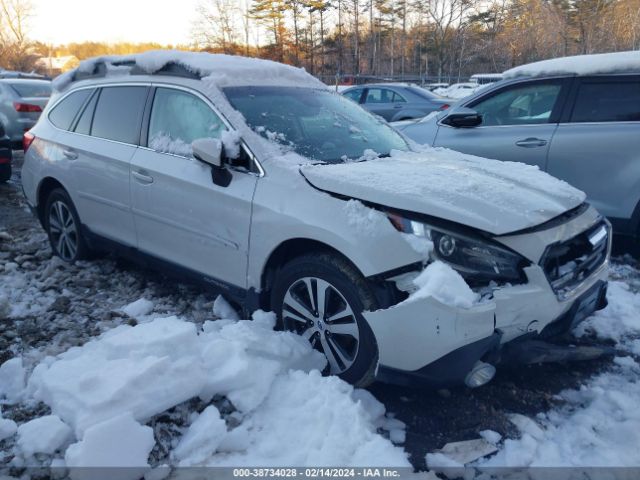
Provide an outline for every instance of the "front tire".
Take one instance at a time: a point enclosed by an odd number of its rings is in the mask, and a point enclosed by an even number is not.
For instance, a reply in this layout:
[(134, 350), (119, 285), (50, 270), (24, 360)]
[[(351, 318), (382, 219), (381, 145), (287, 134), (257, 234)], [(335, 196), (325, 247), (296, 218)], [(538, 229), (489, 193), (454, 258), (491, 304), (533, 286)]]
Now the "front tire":
[(53, 253), (65, 261), (70, 263), (87, 258), (89, 255), (89, 249), (82, 235), (80, 221), (76, 210), (71, 199), (65, 190), (57, 188), (50, 193), (46, 201), (44, 213), (45, 226)]
[(378, 353), (375, 337), (361, 312), (376, 309), (376, 301), (364, 278), (351, 264), (337, 255), (327, 254), (312, 254), (297, 258), (287, 263), (278, 273), (271, 294), (271, 304), (278, 317), (278, 323), (281, 328), (298, 334), (309, 341), (314, 348), (324, 354), (327, 359), (327, 366), (323, 373), (337, 375), (347, 382), (362, 388), (373, 382), (378, 359)]

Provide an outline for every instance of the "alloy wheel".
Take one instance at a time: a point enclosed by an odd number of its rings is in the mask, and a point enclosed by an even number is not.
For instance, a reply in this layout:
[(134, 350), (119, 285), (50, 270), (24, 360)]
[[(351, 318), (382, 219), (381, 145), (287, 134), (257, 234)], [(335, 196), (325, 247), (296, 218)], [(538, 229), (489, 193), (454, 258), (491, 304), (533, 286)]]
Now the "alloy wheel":
[(298, 333), (310, 342), (314, 348), (325, 354), (331, 374), (340, 374), (349, 369), (356, 359), (359, 346), (359, 329), (354, 311), (345, 298), (332, 284), (322, 279), (314, 277), (304, 277), (293, 283), (287, 290), (283, 300), (282, 317), (285, 329)]
[(54, 201), (50, 207), (48, 221), (51, 238), (57, 254), (60, 258), (66, 261), (72, 261), (76, 256), (78, 248), (78, 238), (77, 227), (73, 216), (67, 205), (61, 201)]

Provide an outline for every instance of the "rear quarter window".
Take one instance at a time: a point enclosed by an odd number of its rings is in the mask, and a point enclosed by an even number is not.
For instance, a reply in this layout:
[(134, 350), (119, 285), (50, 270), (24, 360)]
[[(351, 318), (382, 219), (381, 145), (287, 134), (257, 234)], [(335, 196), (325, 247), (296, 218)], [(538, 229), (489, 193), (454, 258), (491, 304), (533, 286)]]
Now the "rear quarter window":
[(90, 90), (86, 89), (84, 90), (80, 90), (71, 93), (61, 100), (52, 110), (49, 115), (49, 119), (53, 125), (64, 130), (69, 130), (74, 119), (91, 92)]
[(129, 144), (137, 144), (139, 139), (142, 115), (148, 91), (147, 86), (116, 86), (112, 87), (105, 87), (101, 89), (95, 110), (90, 135)]

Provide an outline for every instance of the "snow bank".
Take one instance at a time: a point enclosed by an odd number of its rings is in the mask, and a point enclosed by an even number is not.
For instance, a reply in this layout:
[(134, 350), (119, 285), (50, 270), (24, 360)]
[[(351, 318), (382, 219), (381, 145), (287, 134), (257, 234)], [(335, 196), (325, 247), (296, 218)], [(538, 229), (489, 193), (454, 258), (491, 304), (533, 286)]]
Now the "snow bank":
[[(209, 77), (219, 86), (261, 85), (282, 86), (303, 86), (326, 89), (326, 85), (307, 73), (304, 69), (298, 68), (267, 60), (220, 54), (213, 54), (202, 52), (188, 52), (173, 50), (156, 50), (133, 55), (119, 56), (103, 56), (82, 61), (77, 69), (68, 72), (54, 79), (54, 89), (59, 90), (64, 89), (72, 79), (75, 71), (86, 73), (91, 73), (98, 62), (104, 62), (109, 67), (122, 62), (134, 62), (137, 67), (150, 74), (156, 72), (171, 63), (178, 64), (199, 75)], [(124, 75), (130, 73), (130, 68), (110, 68), (109, 76)]]
[(72, 432), (70, 428), (55, 415), (46, 415), (48, 416), (39, 417), (21, 425), (17, 430), (18, 437), (17, 442), (17, 446), (25, 457), (29, 457), (37, 453), (52, 454), (63, 446), (66, 441), (70, 439)]
[(599, 54), (571, 56), (558, 58), (536, 62), (514, 68), (504, 72), (504, 78), (512, 78), (522, 76), (536, 76), (566, 74), (585, 75), (604, 73), (640, 72), (640, 51), (628, 51), (622, 52)]
[[(307, 373), (300, 371), (292, 371), (277, 378), (269, 395), (258, 409), (238, 427), (230, 432), (220, 445), (220, 449), (227, 453), (213, 455), (203, 463), (209, 466), (235, 466), (239, 465), (268, 466), (294, 465), (299, 466), (368, 466), (375, 465), (410, 467), (405, 452), (376, 433), (371, 414), (360, 401), (354, 401), (352, 387), (336, 377), (322, 377), (318, 370)], [(194, 465), (202, 452), (196, 456), (184, 459), (182, 464)], [(206, 427), (209, 422), (203, 422), (198, 428)], [(283, 446), (296, 446), (291, 448), (283, 448)]]
[[(128, 466), (115, 472), (123, 478), (138, 478), (147, 466), (147, 458), (154, 444), (151, 429), (139, 425), (154, 416), (197, 395), (207, 402), (215, 395), (224, 395), (236, 408), (224, 418), (215, 405), (209, 405), (198, 415), (194, 415), (180, 440), (173, 443), (170, 458), (173, 464), (185, 466), (226, 465), (409, 466), (405, 452), (377, 433), (384, 428), (397, 443), (404, 440), (404, 423), (385, 415), (385, 407), (367, 392), (355, 389), (337, 377), (323, 377), (319, 371), (327, 364), (324, 358), (299, 336), (286, 332), (274, 332), (275, 316), (258, 310), (251, 321), (218, 320), (205, 322), (201, 332), (193, 324), (175, 317), (157, 318), (136, 326), (119, 326), (81, 347), (73, 348), (55, 358), (50, 357), (37, 366), (30, 378), (27, 391), (51, 407), (52, 412), (74, 428), (78, 442), (68, 448), (65, 457), (67, 466)], [(99, 474), (92, 470), (72, 470), (74, 478)]]
[(624, 360), (617, 360), (617, 366), (611, 371), (595, 377), (580, 389), (562, 392), (561, 397), (568, 403), (564, 407), (539, 416), (539, 425), (523, 416), (513, 417), (522, 434), (520, 439), (504, 441), (503, 449), (492, 458), (479, 464), (483, 467), (508, 466), (611, 467), (636, 466), (640, 464), (640, 411), (637, 407), (637, 401), (640, 396), (640, 384), (637, 380), (640, 366), (628, 357)]
[[(90, 469), (75, 468), (70, 471), (70, 475), (73, 480), (138, 480), (149, 467), (147, 459), (155, 443), (152, 428), (141, 425), (134, 420), (130, 413), (124, 413), (118, 416), (88, 428), (84, 436), (83, 440), (70, 446), (67, 450), (65, 456), (66, 467), (94, 467)], [(117, 469), (99, 470), (95, 467), (118, 467)]]
[(640, 335), (640, 294), (634, 293), (626, 283), (619, 281), (609, 281), (607, 296), (609, 303), (605, 309), (598, 312), (577, 326), (576, 333), (579, 337), (593, 330), (599, 338), (612, 340), (619, 344), (624, 344), (628, 343), (627, 337), (634, 334), (636, 336)]
[(239, 410), (250, 410), (262, 401), (275, 377), (295, 365), (300, 368), (322, 368), (324, 360), (319, 353), (311, 350), (301, 338), (293, 335), (271, 331), (261, 323), (245, 321), (226, 324), (198, 335), (195, 324), (172, 317), (166, 317), (133, 327), (121, 326), (79, 348), (73, 348), (58, 357), (51, 365), (41, 364), (35, 369), (28, 385), (35, 398), (48, 404), (54, 412), (74, 428), (79, 437), (90, 426), (124, 412), (131, 412), (135, 419), (143, 422), (166, 409), (197, 396), (208, 398), (217, 393), (226, 394)]

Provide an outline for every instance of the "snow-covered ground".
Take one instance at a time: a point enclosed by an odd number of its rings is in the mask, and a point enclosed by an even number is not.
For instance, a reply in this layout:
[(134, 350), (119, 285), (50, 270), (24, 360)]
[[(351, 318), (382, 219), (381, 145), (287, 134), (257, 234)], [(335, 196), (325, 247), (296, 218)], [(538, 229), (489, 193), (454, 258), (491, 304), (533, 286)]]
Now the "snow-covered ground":
[[(369, 391), (356, 390), (338, 379), (319, 375), (323, 360), (295, 335), (274, 331), (272, 314), (255, 312), (253, 321), (241, 320), (223, 299), (109, 256), (71, 266), (51, 257), (45, 236), (27, 211), (17, 181), (0, 187), (0, 397), (0, 473), (20, 477), (38, 466), (125, 466), (121, 478), (136, 478), (151, 471), (159, 479), (177, 465), (288, 466), (322, 465), (409, 466), (408, 453), (414, 466), (423, 469), (431, 458), (433, 466), (460, 466), (436, 449), (448, 442), (482, 437), (499, 451), (473, 465), (485, 467), (545, 465), (604, 466), (640, 466), (640, 415), (636, 406), (640, 393), (640, 273), (633, 259), (619, 260), (613, 268), (608, 307), (579, 326), (576, 340), (614, 343), (620, 351), (613, 362), (602, 361), (595, 367), (566, 365), (550, 371), (547, 379), (569, 388), (559, 392), (547, 384), (526, 389), (510, 374), (499, 374), (492, 384), (475, 391), (461, 390), (430, 392), (376, 386)], [(524, 384), (540, 382), (540, 371), (531, 366)], [(84, 470), (73, 470), (71, 476), (80, 479)]]

